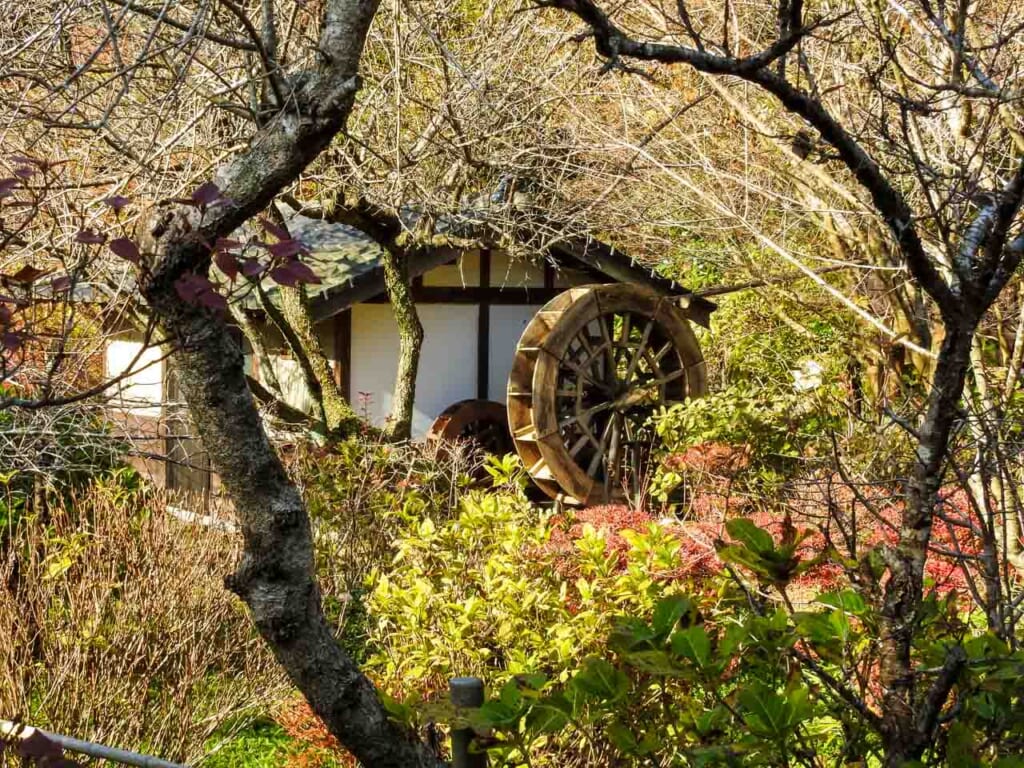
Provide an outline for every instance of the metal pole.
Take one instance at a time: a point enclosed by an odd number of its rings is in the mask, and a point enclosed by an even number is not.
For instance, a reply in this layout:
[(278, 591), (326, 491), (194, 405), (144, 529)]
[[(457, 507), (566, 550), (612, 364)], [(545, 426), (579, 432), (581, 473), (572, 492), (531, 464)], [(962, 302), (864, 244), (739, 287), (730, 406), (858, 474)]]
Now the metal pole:
[[(470, 752), (471, 743), (475, 735), (473, 728), (453, 728), (451, 734), (452, 768), (487, 768), (487, 755), (484, 751)], [(484, 702), (484, 685), (482, 679), (475, 677), (457, 677), (449, 681), (450, 700), (458, 714), (464, 714), (464, 710), (478, 709)]]
[(7, 738), (28, 739), (35, 731), (64, 750), (139, 768), (188, 768), (184, 766), (157, 758), (49, 732), (0, 719), (0, 735)]

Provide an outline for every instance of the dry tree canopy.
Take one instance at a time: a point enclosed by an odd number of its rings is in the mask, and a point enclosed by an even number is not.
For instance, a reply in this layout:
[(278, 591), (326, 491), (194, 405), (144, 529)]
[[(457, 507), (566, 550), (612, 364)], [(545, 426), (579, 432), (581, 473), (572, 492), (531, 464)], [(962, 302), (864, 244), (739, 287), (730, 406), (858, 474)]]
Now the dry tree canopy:
[[(653, 262), (701, 262), (764, 276), (783, 267), (821, 268), (852, 261), (863, 267), (843, 290), (900, 298), (870, 307), (891, 337), (907, 331), (921, 349), (932, 346), (905, 278), (862, 190), (815, 132), (749, 83), (672, 66), (594, 57), (584, 29), (572, 17), (513, 0), (394, 2), (381, 5), (362, 62), (363, 85), (347, 129), (289, 191), (300, 201), (329, 206), (357, 198), (394, 212), (411, 205), (431, 215), (482, 209), (499, 228), (534, 214), (554, 238), (567, 231), (596, 233)], [(120, 236), (140, 212), (165, 201), (186, 198), (270, 115), (274, 104), (293, 97), (318, 59), (316, 38), (323, 2), (103, 0), (96, 3), (9, 4), (0, 22), (1, 132), (7, 174), (16, 172), (18, 155), (61, 164), (32, 227), (22, 228), (18, 247), (3, 249), (3, 273), (25, 263), (113, 285), (119, 313), (139, 311), (123, 261), (104, 248), (84, 248), (74, 235), (93, 229)], [(1006, 180), (1024, 146), (1021, 79), (1024, 10), (1011, 1), (950, 4), (916, 0), (846, 0), (802, 9), (809, 31), (784, 62), (791, 83), (819, 98), (884, 168), (912, 205), (930, 258), (947, 267), (977, 206)], [(608, 4), (612, 22), (634, 39), (744, 57), (764, 48), (780, 35), (779, 7), (771, 2), (640, 2)], [(119, 212), (102, 201), (130, 200)]]

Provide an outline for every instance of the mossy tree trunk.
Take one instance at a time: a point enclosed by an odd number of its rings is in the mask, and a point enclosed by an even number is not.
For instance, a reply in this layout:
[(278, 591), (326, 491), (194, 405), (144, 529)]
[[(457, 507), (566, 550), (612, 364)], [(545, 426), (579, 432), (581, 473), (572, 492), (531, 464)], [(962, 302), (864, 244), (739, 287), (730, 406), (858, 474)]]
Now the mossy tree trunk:
[(409, 278), (407, 253), (397, 253), (394, 248), (386, 248), (383, 257), (386, 289), (399, 332), (400, 352), (391, 411), (386, 434), (393, 440), (408, 439), (411, 435), (412, 421), (420, 356), (424, 333), (412, 294)]
[(417, 248), (404, 243), (402, 221), (395, 215), (364, 199), (333, 202), (329, 207), (320, 208), (306, 206), (292, 196), (284, 196), (284, 200), (304, 215), (326, 221), (345, 224), (358, 230), (372, 239), (381, 248), (386, 290), (398, 328), (400, 341), (400, 353), (391, 410), (385, 434), (389, 439), (401, 440), (410, 438), (420, 355), (424, 334), (411, 289), (409, 263)]
[(304, 287), (287, 287), (281, 286), (281, 314), (291, 333), (286, 337), (303, 371), (308, 388), (328, 431), (333, 434), (350, 434), (358, 428), (360, 420), (342, 394), (335, 379), (331, 364), (323, 350), (311, 316)]
[(266, 343), (265, 335), (244, 309), (236, 303), (231, 303), (230, 310), (233, 318), (245, 337), (249, 341), (260, 376), (269, 393), (274, 397), (283, 400), (283, 392), (273, 364), (273, 360)]

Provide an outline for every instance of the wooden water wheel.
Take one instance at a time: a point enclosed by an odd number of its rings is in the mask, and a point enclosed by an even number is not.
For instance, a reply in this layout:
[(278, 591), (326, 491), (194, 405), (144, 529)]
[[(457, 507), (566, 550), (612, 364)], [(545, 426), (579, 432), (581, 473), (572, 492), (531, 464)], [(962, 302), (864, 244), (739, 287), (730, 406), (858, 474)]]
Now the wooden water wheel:
[(656, 410), (706, 393), (704, 360), (685, 314), (672, 299), (633, 284), (587, 285), (564, 292), (545, 305), (526, 327), (518, 345), (508, 386), (508, 421), (517, 450), (535, 483), (550, 496), (575, 504), (595, 504), (620, 499), (640, 486), (655, 437), (651, 417)]
[(427, 439), (450, 441), (462, 440), (469, 441), (485, 452), (501, 456), (513, 449), (505, 407), (499, 403), (480, 399), (469, 399), (453, 403), (435, 419), (427, 433)]

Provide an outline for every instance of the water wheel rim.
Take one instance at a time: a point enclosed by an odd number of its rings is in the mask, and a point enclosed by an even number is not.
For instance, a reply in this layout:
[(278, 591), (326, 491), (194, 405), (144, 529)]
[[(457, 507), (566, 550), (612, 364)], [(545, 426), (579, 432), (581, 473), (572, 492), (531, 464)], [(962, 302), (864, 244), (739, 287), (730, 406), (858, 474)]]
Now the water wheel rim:
[[(621, 499), (632, 481), (639, 482), (644, 468), (639, 465), (645, 442), (651, 440), (649, 426), (643, 435), (639, 425), (658, 406), (705, 394), (706, 387), (705, 368), (699, 346), (683, 311), (668, 298), (632, 284), (592, 286), (562, 311), (559, 319), (543, 339), (533, 372), (532, 422), (536, 435), (537, 450), (548, 473), (571, 503), (594, 504)], [(566, 387), (566, 382), (575, 382), (575, 391)], [(561, 400), (571, 400), (569, 409)]]
[(570, 305), (589, 291), (585, 288), (577, 289), (573, 288), (558, 294), (533, 315), (521, 335), (508, 380), (506, 403), (509, 425), (516, 451), (536, 486), (552, 499), (563, 499), (562, 489), (553, 479), (542, 476), (544, 461), (535, 439), (536, 431), (533, 424), (533, 380), (538, 353), (547, 335)]

